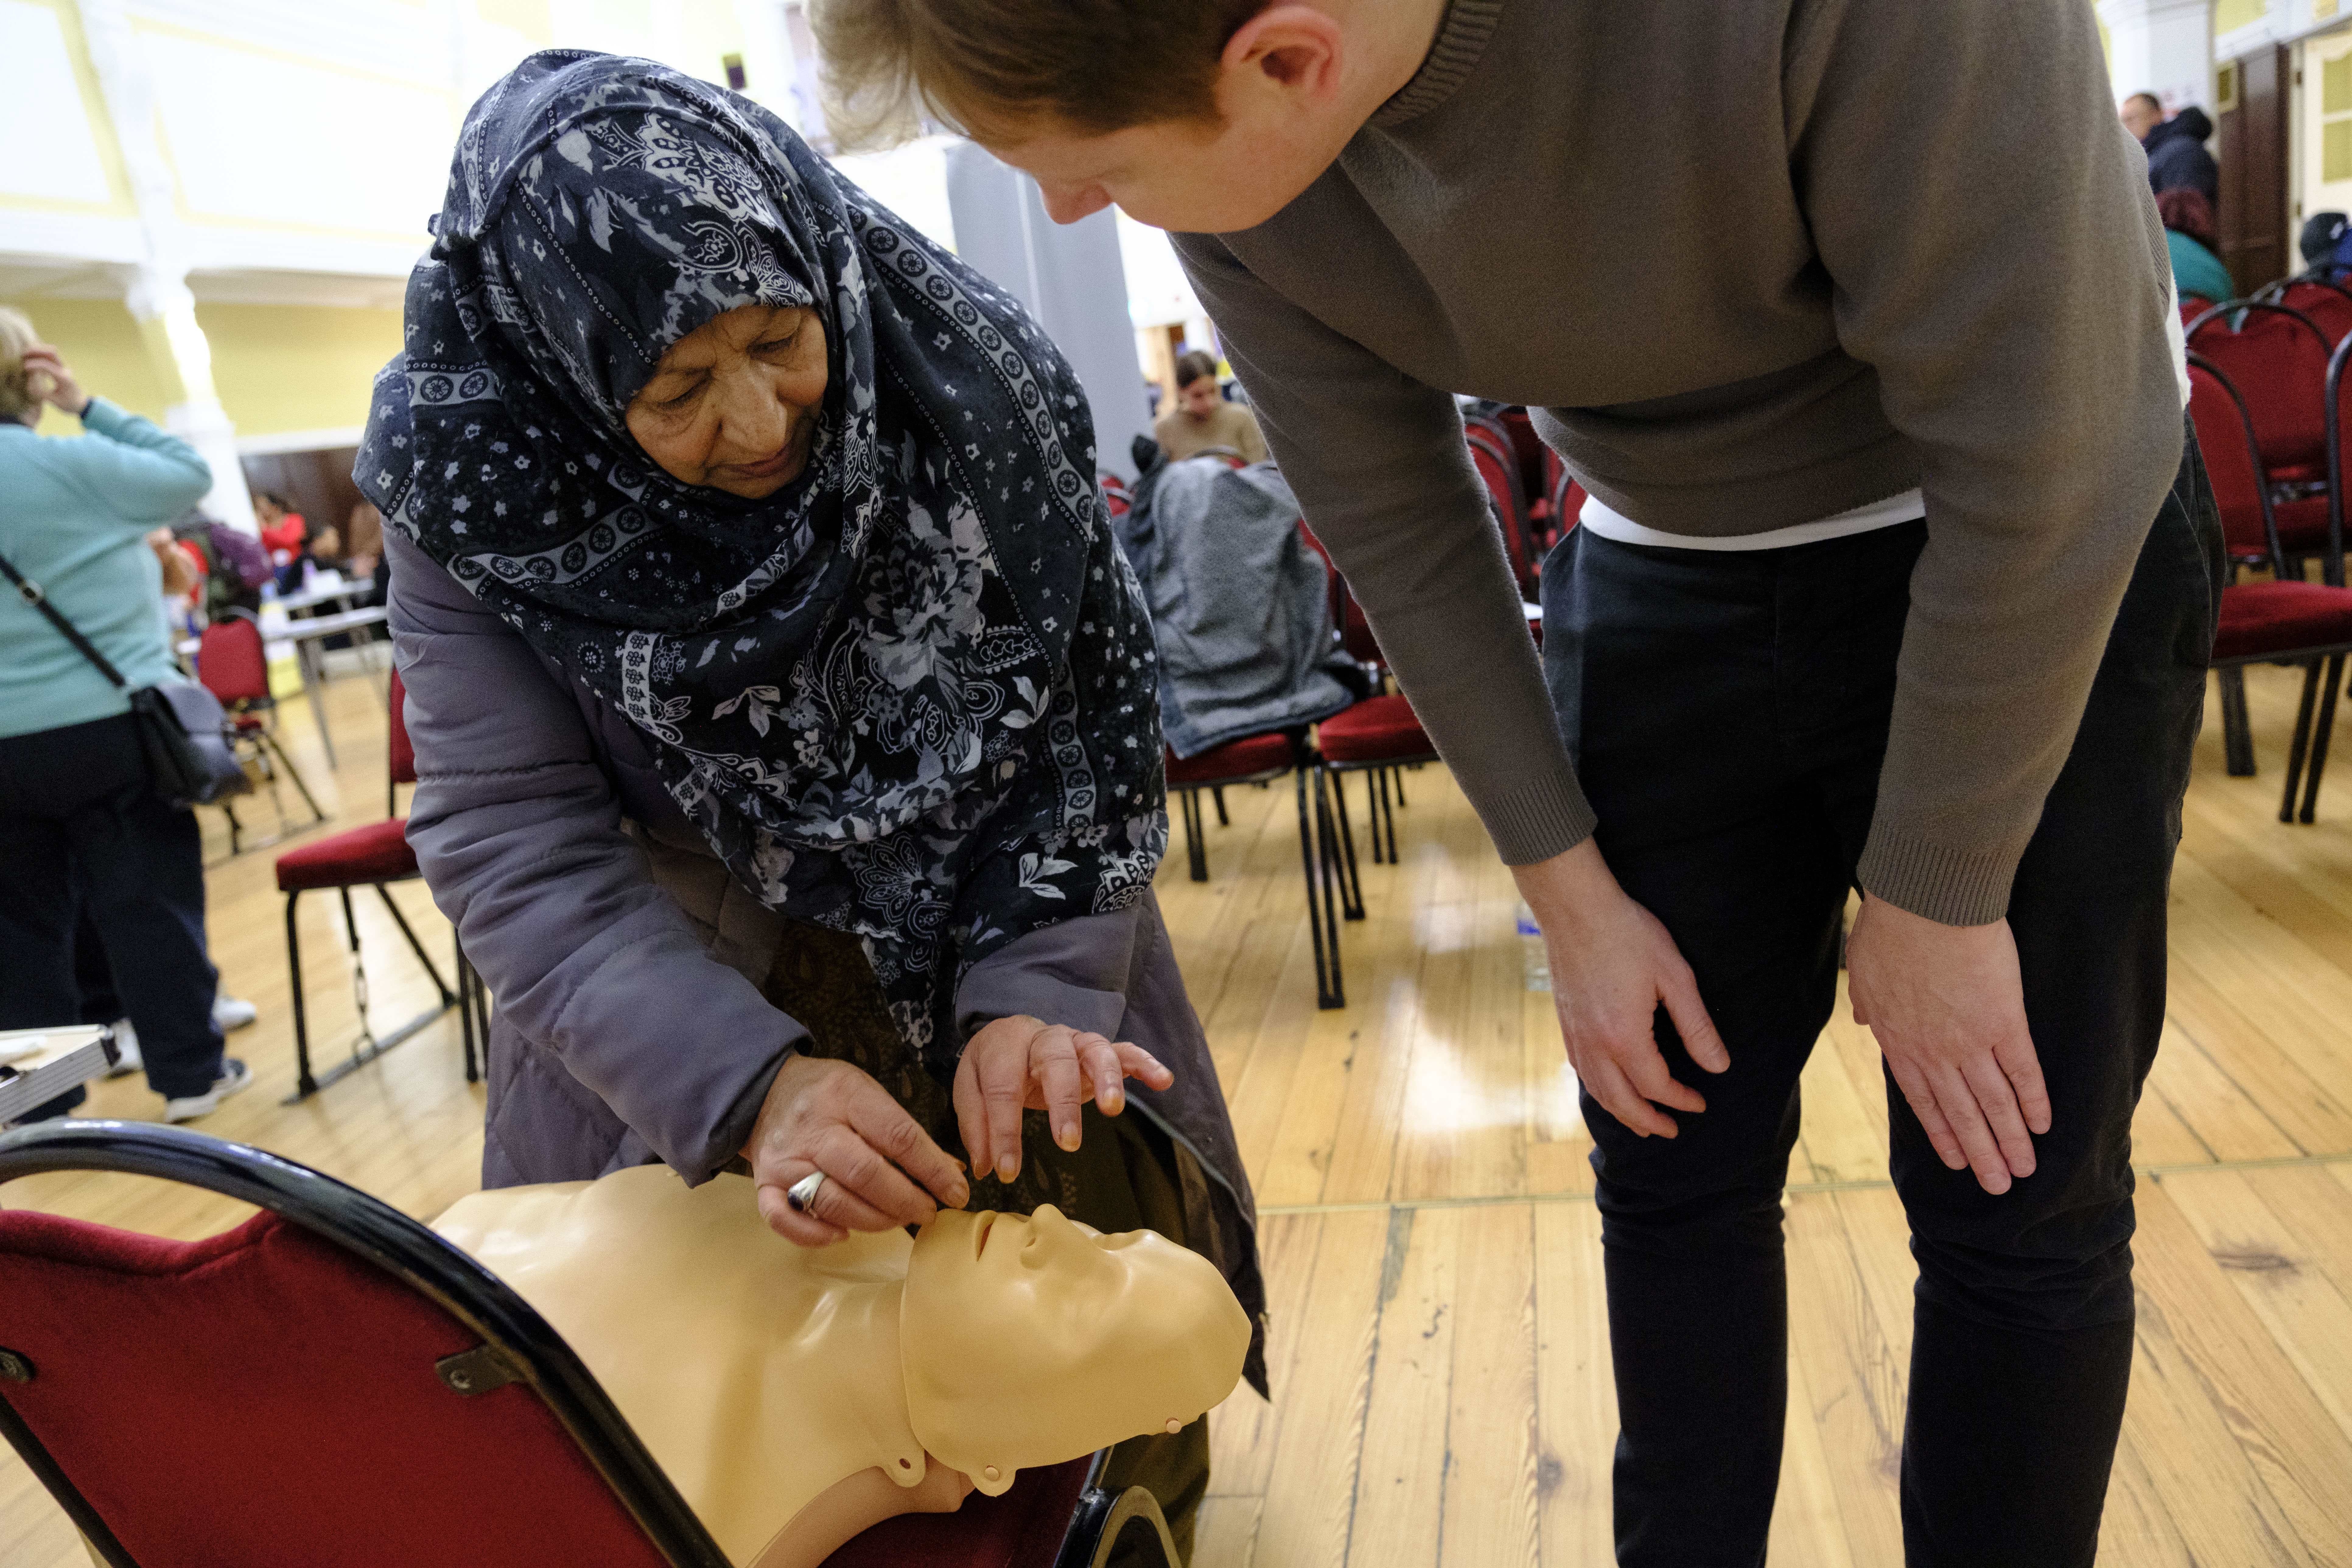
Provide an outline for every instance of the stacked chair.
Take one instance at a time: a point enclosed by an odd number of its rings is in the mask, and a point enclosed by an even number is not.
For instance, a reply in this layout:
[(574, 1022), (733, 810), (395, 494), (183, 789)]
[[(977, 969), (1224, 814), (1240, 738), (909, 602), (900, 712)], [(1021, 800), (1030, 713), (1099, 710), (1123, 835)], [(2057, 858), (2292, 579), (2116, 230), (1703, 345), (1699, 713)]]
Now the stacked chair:
[[(0, 1134), (0, 1182), (62, 1170), (126, 1172), (228, 1195), (261, 1211), (226, 1234), (184, 1243), (13, 1207), (0, 1215), (0, 1431), (78, 1527), (101, 1568), (211, 1568), (217, 1564), (302, 1564), (304, 1568), (727, 1568), (727, 1558), (575, 1352), (512, 1289), (421, 1224), (374, 1198), (290, 1161), (178, 1128), (68, 1120)], [(956, 1514), (903, 1516), (866, 1531), (833, 1555), (825, 1568), (1100, 1568), (1118, 1552), (1140, 1568), (1174, 1568), (1175, 1552), (1150, 1492), (1103, 1490), (1101, 1454), (1022, 1474), (1003, 1498), (971, 1497)]]
[[(2216, 306), (2189, 324), (2189, 347), (2233, 386), (2252, 420), (2282, 546), (2289, 562), (2298, 563), (2325, 550), (2330, 508), (2327, 458), (2329, 424), (2326, 391), (2334, 341), (2310, 316), (2286, 305), (2258, 299)], [(2269, 545), (2258, 538), (2231, 542), (2231, 560), (2255, 568), (2270, 563)]]

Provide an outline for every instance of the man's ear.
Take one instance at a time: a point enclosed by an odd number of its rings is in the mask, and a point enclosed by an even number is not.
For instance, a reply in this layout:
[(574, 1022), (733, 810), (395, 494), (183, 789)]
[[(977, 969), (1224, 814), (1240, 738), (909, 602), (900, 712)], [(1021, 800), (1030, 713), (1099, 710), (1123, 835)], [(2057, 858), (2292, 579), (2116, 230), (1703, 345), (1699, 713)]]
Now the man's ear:
[(1346, 51), (1346, 31), (1342, 24), (1324, 10), (1304, 4), (1276, 4), (1259, 13), (1234, 34), (1221, 55), (1221, 71), (1230, 81), (1236, 73), (1252, 73), (1285, 91), (1314, 103), (1327, 102), (1338, 95)]

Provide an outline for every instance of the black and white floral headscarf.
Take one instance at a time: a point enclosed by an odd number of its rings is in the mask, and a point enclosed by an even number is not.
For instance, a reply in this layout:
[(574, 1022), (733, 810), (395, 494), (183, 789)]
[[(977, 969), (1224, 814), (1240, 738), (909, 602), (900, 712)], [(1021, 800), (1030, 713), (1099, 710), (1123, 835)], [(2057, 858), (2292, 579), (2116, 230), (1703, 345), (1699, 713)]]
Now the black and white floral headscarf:
[[(1132, 903), (1147, 889), (1167, 837), (1152, 634), (1095, 483), (1092, 423), (1073, 372), (1020, 306), (838, 175), (779, 120), (747, 100), (642, 59), (554, 50), (530, 58), (477, 102), (462, 131), (435, 247), (408, 286), (404, 352), (381, 374), (354, 479), (388, 520), (563, 669), (647, 733), (668, 790), (740, 882), (772, 908), (861, 936), (905, 1040), (943, 1073), (961, 1047), (949, 1013), (954, 984), (978, 958), (1032, 930)], [(673, 481), (625, 429), (625, 409), (672, 342), (728, 309), (752, 303), (814, 307), (824, 327), (831, 374), (805, 473), (761, 502)]]

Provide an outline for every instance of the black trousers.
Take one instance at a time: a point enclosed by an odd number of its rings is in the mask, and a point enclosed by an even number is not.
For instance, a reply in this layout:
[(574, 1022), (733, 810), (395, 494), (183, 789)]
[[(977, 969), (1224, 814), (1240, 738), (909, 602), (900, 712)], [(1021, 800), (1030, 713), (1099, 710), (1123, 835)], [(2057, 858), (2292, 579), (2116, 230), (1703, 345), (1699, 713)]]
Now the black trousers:
[[(1799, 1074), (1833, 1005), (1843, 904), (1871, 823), (1908, 600), (1907, 579), (1927, 537), (1921, 522), (1758, 553), (1651, 549), (1573, 532), (1555, 552), (1544, 576), (1547, 679), (1616, 878), (1666, 925), (1688, 962), (1733, 1062), (1719, 1079), (1695, 1067), (1660, 1008), (1656, 1034), (1675, 1074), (1707, 1097), (1674, 1140), (1638, 1139), (1588, 1096), (1621, 1421), (1613, 1488), (1619, 1562), (1629, 1565), (1761, 1565), (1780, 1465), (1788, 1386), (1781, 1191), (1800, 1122)], [(2131, 1117), (2159, 1039), (2165, 1005), (2167, 895), (2221, 579), (2221, 531), (2192, 437), (2177, 483), (2147, 539), (2074, 743), (2016, 877), (2008, 915), (2021, 955), (2025, 1008), (2054, 1108), (2032, 1174), (1997, 1198), (1942, 1164), (1890, 1077), (1892, 1175), (1907, 1211), (1919, 1274), (1901, 1490), (1907, 1561), (1916, 1568), (2031, 1568), (2092, 1562), (2133, 1352)]]
[(81, 1019), (84, 1003), (76, 963), (77, 919), (85, 913), (102, 945), (122, 1009), (138, 1031), (150, 1086), (167, 1099), (208, 1093), (221, 1068), (224, 1038), (211, 1017), (217, 975), (207, 956), (200, 831), (192, 812), (169, 810), (151, 795), (134, 720), (127, 716), (0, 740), (0, 1028), (55, 1026)]

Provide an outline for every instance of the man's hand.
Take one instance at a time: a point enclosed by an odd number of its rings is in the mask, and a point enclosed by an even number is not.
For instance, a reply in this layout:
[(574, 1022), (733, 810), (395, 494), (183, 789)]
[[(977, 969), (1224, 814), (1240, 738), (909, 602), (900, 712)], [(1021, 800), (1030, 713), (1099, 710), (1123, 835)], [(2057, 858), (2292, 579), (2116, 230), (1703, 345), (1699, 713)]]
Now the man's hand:
[(1855, 1021), (1871, 1027), (1897, 1084), (1947, 1167), (1956, 1171), (1971, 1167), (1983, 1189), (1998, 1195), (2036, 1168), (2031, 1134), (2049, 1131), (2052, 1110), (2025, 1016), (2015, 942), (2006, 921), (1973, 927), (1944, 926), (1866, 895), (1847, 944), (1850, 991)]
[(49, 344), (36, 344), (25, 351), (23, 361), (32, 395), (78, 418), (86, 412), (90, 400), (63, 361), (60, 352)]
[(1089, 1094), (1104, 1115), (1116, 1116), (1125, 1109), (1124, 1079), (1133, 1076), (1156, 1090), (1172, 1086), (1173, 1073), (1139, 1047), (1022, 1016), (996, 1019), (973, 1035), (960, 1059), (952, 1098), (961, 1134), (976, 1172), (993, 1171), (1003, 1182), (1014, 1180), (1021, 1167), (1022, 1112), (1025, 1108), (1047, 1110), (1056, 1142), (1067, 1152), (1080, 1147), (1081, 1106)]
[(1590, 840), (1550, 860), (1513, 868), (1520, 889), (1544, 934), (1555, 1001), (1569, 1058), (1587, 1092), (1635, 1134), (1673, 1138), (1677, 1125), (1659, 1106), (1695, 1114), (1706, 1109), (1702, 1095), (1672, 1077), (1655, 1041), (1653, 1019), (1662, 1001), (1692, 1058), (1709, 1073), (1728, 1068), (1729, 1057), (1704, 1006), (1691, 971), (1661, 922), (1619, 887), (1594, 842)]
[[(776, 1233), (802, 1246), (817, 1247), (843, 1239), (849, 1230), (877, 1232), (929, 1220), (937, 1211), (932, 1197), (949, 1207), (961, 1207), (969, 1199), (969, 1187), (960, 1168), (872, 1077), (851, 1064), (793, 1054), (776, 1075), (742, 1154), (751, 1166), (761, 1215)], [(805, 1212), (795, 1212), (785, 1200), (788, 1188), (816, 1170), (827, 1177)]]

